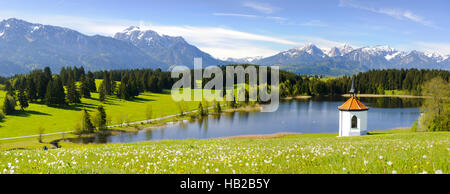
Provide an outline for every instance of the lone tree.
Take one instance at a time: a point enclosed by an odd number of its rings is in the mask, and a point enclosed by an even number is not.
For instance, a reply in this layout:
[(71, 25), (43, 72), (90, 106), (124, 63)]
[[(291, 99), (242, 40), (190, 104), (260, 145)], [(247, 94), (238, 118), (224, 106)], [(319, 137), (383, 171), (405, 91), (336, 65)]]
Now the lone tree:
[(96, 112), (94, 116), (94, 123), (96, 127), (99, 131), (102, 131), (106, 129), (107, 117), (105, 110), (102, 105), (99, 105), (97, 108)]
[(187, 105), (185, 101), (183, 100), (180, 101), (176, 103), (176, 104), (180, 112), (180, 116), (184, 116), (187, 110)]
[(83, 109), (81, 115), (81, 126), (80, 126), (82, 134), (83, 133), (93, 133), (95, 128), (91, 121), (90, 116), (86, 109)]
[(213, 102), (213, 110), (215, 114), (220, 114), (222, 112), (221, 108), (220, 103), (215, 100)]
[(198, 108), (197, 112), (199, 116), (204, 116), (208, 113), (205, 113), (205, 108), (204, 110), (202, 102), (199, 102)]
[(16, 101), (13, 96), (9, 95), (6, 95), (4, 99), (3, 108), (3, 113), (7, 115), (11, 115), (15, 110), (16, 105), (17, 107)]
[(422, 107), (422, 111), (425, 113), (419, 118), (419, 125), (418, 127), (419, 131), (450, 131), (450, 82), (446, 81), (439, 77), (436, 77), (427, 82), (423, 85), (422, 94), (424, 96), (429, 96), (429, 98), (426, 98)]

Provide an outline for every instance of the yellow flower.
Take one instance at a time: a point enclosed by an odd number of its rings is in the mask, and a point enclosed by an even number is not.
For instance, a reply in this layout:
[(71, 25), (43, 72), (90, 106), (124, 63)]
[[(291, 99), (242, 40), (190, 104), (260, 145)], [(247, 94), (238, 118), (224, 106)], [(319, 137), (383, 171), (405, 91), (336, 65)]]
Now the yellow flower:
[(431, 163), (428, 161), (427, 160), (426, 165), (429, 165)]
[(412, 168), (417, 168), (417, 165), (416, 165)]

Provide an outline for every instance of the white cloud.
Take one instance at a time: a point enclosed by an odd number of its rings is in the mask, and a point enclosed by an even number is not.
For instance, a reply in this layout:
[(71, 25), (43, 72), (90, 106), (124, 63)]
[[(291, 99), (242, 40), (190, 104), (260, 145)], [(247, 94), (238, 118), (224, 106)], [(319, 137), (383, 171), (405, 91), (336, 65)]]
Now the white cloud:
[(420, 47), (423, 51), (431, 53), (438, 53), (442, 55), (450, 55), (450, 42), (445, 43), (439, 42), (429, 42), (417, 41), (419, 42), (414, 42), (415, 46), (412, 47), (415, 48)]
[(242, 5), (245, 7), (251, 8), (255, 10), (266, 14), (270, 14), (275, 12), (276, 11), (280, 9), (278, 8), (266, 3), (246, 2)]
[(293, 47), (299, 45), (300, 43), (281, 38), (257, 34), (238, 31), (221, 27), (209, 27), (187, 26), (171, 26), (149, 25), (147, 26), (141, 26), (142, 29), (151, 29), (161, 34), (165, 34), (171, 36), (182, 36), (190, 43), (198, 47), (202, 50), (218, 58), (224, 58), (231, 57), (238, 58), (252, 56), (269, 56), (275, 54), (280, 51), (271, 48), (267, 45), (284, 45), (288, 47)]
[(327, 24), (319, 20), (310, 20), (310, 21), (303, 23), (302, 23), (298, 25), (304, 26), (308, 26), (319, 27), (323, 27), (327, 26)]
[(218, 16), (227, 16), (240, 17), (255, 18), (260, 17), (256, 15), (245, 14), (233, 13), (213, 13), (213, 15)]
[(265, 18), (279, 22), (284, 22), (288, 20), (287, 18), (276, 16), (268, 16)]
[(277, 22), (283, 22), (288, 20), (288, 19), (283, 17), (277, 16), (265, 16), (249, 14), (235, 13), (213, 13), (214, 16), (225, 16), (236, 17), (253, 18), (266, 19), (273, 20)]
[(408, 10), (393, 9), (387, 8), (376, 8), (365, 5), (360, 3), (353, 0), (340, 0), (339, 6), (344, 7), (348, 7), (369, 11), (374, 13), (383, 14), (401, 20), (409, 20), (427, 26), (436, 28), (432, 22), (427, 20), (422, 17), (415, 14)]

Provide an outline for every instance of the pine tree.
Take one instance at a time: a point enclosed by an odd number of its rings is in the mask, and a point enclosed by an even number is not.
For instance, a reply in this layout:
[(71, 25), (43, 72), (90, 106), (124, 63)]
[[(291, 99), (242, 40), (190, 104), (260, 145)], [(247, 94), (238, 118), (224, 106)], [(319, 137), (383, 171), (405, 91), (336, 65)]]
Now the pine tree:
[(105, 85), (103, 80), (100, 85), (98, 91), (99, 89), (99, 99), (102, 103), (103, 102), (106, 100), (106, 90)]
[(199, 116), (205, 116), (206, 114), (204, 111), (203, 105), (202, 102), (199, 102), (198, 109), (197, 111)]
[(65, 92), (64, 87), (60, 78), (57, 76), (54, 80), (52, 89), (55, 96), (55, 103), (59, 105), (66, 105), (65, 96), (66, 96)]
[(84, 109), (82, 110), (81, 119), (81, 131), (85, 133), (93, 133), (95, 128), (90, 119), (90, 116), (86, 109)]
[(97, 129), (101, 131), (106, 129), (106, 118), (107, 116), (105, 110), (102, 105), (99, 105), (97, 108), (95, 116), (95, 120), (94, 122)]
[(95, 82), (94, 74), (90, 71), (89, 71), (86, 77), (88, 85), (88, 87), (91, 93), (92, 92), (96, 92), (97, 90)]
[(69, 75), (68, 79), (67, 88), (67, 102), (70, 103), (80, 103), (80, 96), (76, 88), (75, 82), (74, 81), (72, 75)]
[(104, 77), (103, 81), (105, 89), (106, 95), (110, 95), (113, 93), (111, 93), (112, 91), (110, 76), (107, 71), (104, 71), (104, 76), (102, 77)]
[(37, 99), (37, 90), (36, 85), (33, 78), (31, 77), (30, 76), (27, 80), (26, 88), (27, 92), (27, 98), (31, 101), (33, 101)]
[(52, 105), (56, 103), (56, 102), (53, 92), (53, 82), (51, 81), (49, 82), (48, 82), (46, 91), (44, 101), (46, 105)]
[(5, 87), (6, 95), (15, 96), (15, 92), (13, 87), (12, 86), (10, 81), (6, 81), (5, 83)]
[(44, 101), (46, 105), (66, 105), (64, 88), (61, 79), (58, 77), (56, 77), (53, 81), (49, 81), (47, 87), (45, 96)]
[(24, 89), (19, 89), (18, 94), (18, 99), (20, 107), (22, 111), (29, 106), (27, 97), (25, 93)]
[(48, 85), (50, 81), (53, 81), (50, 78), (48, 81), (46, 77), (41, 70), (35, 72), (36, 76), (37, 83), (37, 97), (40, 99), (45, 101), (47, 89), (48, 89)]
[(4, 99), (3, 106), (3, 112), (5, 115), (9, 115), (13, 113), (15, 110), (16, 105), (17, 107), (16, 101), (14, 97), (10, 95), (6, 95)]
[(81, 79), (80, 92), (83, 97), (86, 98), (90, 98), (91, 96), (90, 92), (88, 79), (83, 75), (82, 74)]
[(65, 67), (62, 67), (60, 71), (59, 76), (60, 76), (62, 81), (64, 85), (66, 85), (68, 77), (68, 74)]

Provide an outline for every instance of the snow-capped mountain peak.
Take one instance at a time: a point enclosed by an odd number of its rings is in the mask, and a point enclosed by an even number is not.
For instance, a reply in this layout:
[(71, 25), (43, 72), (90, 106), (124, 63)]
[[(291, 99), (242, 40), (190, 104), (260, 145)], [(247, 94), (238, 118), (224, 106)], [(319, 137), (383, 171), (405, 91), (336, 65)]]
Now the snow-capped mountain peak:
[(238, 58), (234, 58), (228, 57), (230, 58), (224, 58), (225, 61), (227, 61), (239, 63), (252, 63), (256, 62), (256, 61), (261, 59), (265, 57), (262, 56), (253, 56), (255, 57), (250, 57)]
[(395, 52), (395, 49), (392, 49), (390, 46), (386, 45), (376, 45), (378, 46), (367, 47), (363, 47), (360, 49), (364, 52), (368, 53), (372, 55), (385, 55), (385, 53), (390, 53)]
[(288, 56), (292, 57), (296, 57), (306, 55), (322, 57), (326, 57), (326, 56), (323, 51), (323, 50), (320, 49), (315, 45), (311, 43), (308, 43), (304, 45), (306, 46), (291, 49), (287, 51), (282, 52), (282, 54)]

